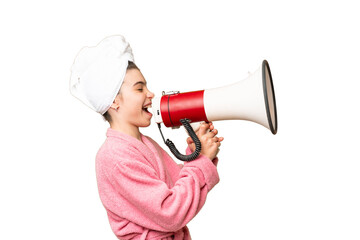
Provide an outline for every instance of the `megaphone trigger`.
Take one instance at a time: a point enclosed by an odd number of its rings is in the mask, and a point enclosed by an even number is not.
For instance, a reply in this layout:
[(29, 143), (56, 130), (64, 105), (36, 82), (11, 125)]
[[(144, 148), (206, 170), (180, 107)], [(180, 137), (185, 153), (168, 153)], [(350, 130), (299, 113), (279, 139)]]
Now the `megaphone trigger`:
[(204, 121), (202, 122), (194, 122), (190, 123), (191, 127), (193, 128), (194, 132), (197, 132), (199, 129), (202, 123), (204, 123)]

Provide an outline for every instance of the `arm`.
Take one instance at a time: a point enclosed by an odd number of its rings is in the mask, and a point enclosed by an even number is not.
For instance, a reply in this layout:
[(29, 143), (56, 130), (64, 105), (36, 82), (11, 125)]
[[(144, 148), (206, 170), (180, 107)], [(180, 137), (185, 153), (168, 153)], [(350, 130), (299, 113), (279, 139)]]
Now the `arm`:
[[(219, 161), (218, 157), (216, 156), (212, 161), (215, 166), (219, 165), (218, 164), (218, 160)], [(192, 151), (189, 145), (186, 150), (186, 154), (188, 155), (192, 153)]]
[(208, 192), (218, 183), (219, 179), (216, 167), (207, 157), (202, 156), (197, 159), (184, 165), (180, 172), (179, 178), (171, 189), (158, 177), (156, 172), (152, 166), (142, 159), (120, 160), (108, 175), (111, 186), (114, 191), (103, 191), (102, 198), (103, 202), (107, 209), (119, 216), (146, 228), (167, 232), (176, 231), (183, 227), (197, 214), (204, 204)]

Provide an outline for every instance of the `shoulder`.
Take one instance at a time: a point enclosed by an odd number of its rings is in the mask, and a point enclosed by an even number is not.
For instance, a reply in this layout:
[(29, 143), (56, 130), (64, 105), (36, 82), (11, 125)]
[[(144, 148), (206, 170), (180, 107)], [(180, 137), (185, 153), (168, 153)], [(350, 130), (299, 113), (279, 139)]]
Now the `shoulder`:
[(145, 135), (141, 135), (144, 137), (142, 138), (145, 138), (155, 147), (159, 149), (162, 149), (158, 143), (150, 137)]
[(158, 154), (159, 155), (162, 157), (166, 157), (166, 158), (170, 157), (171, 158), (165, 150), (154, 140), (151, 137), (143, 135), (144, 138), (149, 141), (152, 146), (154, 147)]
[(112, 138), (107, 138), (98, 151), (96, 157), (96, 163), (97, 167), (102, 167), (113, 168), (115, 165), (138, 158), (140, 151), (130, 142), (124, 139)]

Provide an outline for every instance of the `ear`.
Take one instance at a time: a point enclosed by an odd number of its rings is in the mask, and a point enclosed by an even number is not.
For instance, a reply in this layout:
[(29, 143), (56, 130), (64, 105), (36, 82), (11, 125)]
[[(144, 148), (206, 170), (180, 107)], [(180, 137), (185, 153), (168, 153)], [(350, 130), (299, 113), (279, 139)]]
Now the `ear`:
[(115, 110), (118, 110), (120, 107), (120, 103), (122, 99), (121, 98), (121, 94), (118, 94), (115, 98), (111, 106), (109, 107)]
[(119, 105), (119, 104), (114, 101), (110, 107), (111, 109), (118, 110), (120, 106)]

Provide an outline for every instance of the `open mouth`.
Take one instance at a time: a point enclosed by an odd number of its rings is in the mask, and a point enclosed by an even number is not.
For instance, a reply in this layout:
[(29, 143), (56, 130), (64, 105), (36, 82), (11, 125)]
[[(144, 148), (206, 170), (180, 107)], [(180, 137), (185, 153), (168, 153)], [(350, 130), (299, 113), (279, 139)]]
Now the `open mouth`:
[(144, 107), (143, 106), (142, 110), (148, 113), (150, 113), (149, 109), (153, 106), (150, 105), (148, 105)]

